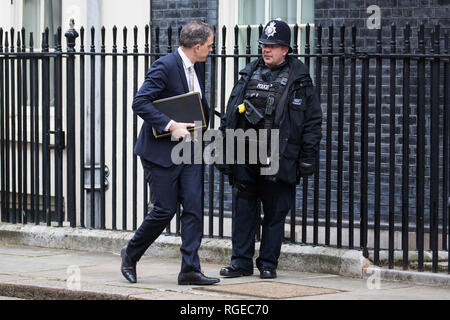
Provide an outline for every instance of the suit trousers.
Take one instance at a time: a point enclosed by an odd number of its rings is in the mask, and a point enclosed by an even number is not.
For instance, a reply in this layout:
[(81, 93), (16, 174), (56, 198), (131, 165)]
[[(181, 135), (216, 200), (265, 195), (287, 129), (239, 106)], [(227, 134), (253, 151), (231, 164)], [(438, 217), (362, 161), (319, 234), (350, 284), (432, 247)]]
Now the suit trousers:
[(202, 206), (201, 189), (202, 191), (201, 178), (201, 165), (189, 164), (174, 165), (168, 168), (162, 167), (140, 158), (144, 169), (145, 178), (150, 187), (150, 194), (153, 207), (151, 211), (145, 218), (133, 237), (128, 244), (127, 253), (133, 261), (139, 261), (142, 256), (151, 244), (155, 241), (168, 225), (177, 211), (178, 204), (181, 203), (183, 210), (181, 216), (181, 234), (182, 244), (180, 249), (182, 256), (181, 272), (200, 271), (200, 263), (198, 252), (203, 235), (202, 226), (202, 216), (201, 212)]
[(253, 271), (253, 258), (255, 250), (255, 239), (257, 224), (257, 205), (258, 197), (262, 202), (264, 215), (262, 223), (262, 229), (259, 256), (256, 260), (256, 265), (258, 269), (268, 268), (275, 270), (277, 267), (284, 235), (284, 226), (286, 216), (290, 210), (292, 202), (295, 196), (295, 185), (290, 185), (283, 183), (270, 181), (264, 176), (260, 175), (259, 166), (255, 165), (235, 165), (233, 171), (235, 181), (233, 190), (235, 197), (232, 224), (232, 251), (231, 264), (248, 271)]

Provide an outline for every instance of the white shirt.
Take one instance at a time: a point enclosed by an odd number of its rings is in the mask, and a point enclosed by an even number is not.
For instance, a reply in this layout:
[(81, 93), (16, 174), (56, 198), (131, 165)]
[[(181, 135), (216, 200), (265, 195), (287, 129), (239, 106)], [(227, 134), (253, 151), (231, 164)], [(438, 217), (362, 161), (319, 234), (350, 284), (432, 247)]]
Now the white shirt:
[[(187, 82), (189, 87), (190, 72), (189, 69), (192, 65), (192, 68), (193, 68), (194, 65), (190, 60), (185, 54), (181, 48), (180, 46), (177, 50), (179, 54), (182, 59)], [(195, 71), (196, 70), (192, 69), (194, 71), (194, 88), (193, 92), (199, 92), (201, 97), (202, 97), (201, 88)]]
[[(191, 66), (194, 74), (194, 88), (193, 92), (199, 92), (200, 94), (201, 99), (202, 97), (201, 88), (194, 67), (194, 65), (186, 55), (181, 48), (180, 46), (177, 50), (182, 60), (186, 78), (189, 87), (190, 77), (190, 71), (189, 69)], [(171, 119), (165, 128), (165, 131), (169, 131), (170, 126), (174, 122)]]

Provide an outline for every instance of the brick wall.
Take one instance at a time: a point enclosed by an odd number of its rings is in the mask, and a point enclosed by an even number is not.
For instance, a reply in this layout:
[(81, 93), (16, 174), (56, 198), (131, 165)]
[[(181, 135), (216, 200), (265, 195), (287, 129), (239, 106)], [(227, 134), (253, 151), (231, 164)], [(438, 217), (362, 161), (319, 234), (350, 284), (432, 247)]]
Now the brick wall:
[[(315, 25), (322, 25), (324, 38), (328, 39), (328, 26), (334, 25), (334, 30), (335, 46), (337, 47), (339, 35), (339, 26), (346, 25), (346, 38), (350, 40), (350, 29), (354, 24), (357, 28), (357, 48), (360, 50), (374, 50), (376, 42), (377, 30), (367, 28), (367, 20), (373, 14), (367, 12), (367, 8), (372, 5), (378, 5), (381, 11), (381, 25), (383, 37), (382, 43), (384, 52), (387, 52), (390, 47), (391, 25), (395, 24), (397, 28), (397, 39), (398, 43), (403, 42), (403, 30), (407, 23), (411, 28), (411, 47), (415, 53), (417, 51), (417, 36), (420, 25), (423, 23), (425, 27), (425, 33), (426, 45), (430, 45), (432, 28), (439, 23), (441, 27), (441, 38), (445, 32), (450, 32), (450, 0), (353, 0), (349, 1), (339, 0), (317, 0), (315, 3)], [(346, 46), (350, 46), (351, 42), (347, 39)]]
[(161, 40), (162, 52), (165, 52), (167, 44), (167, 29), (170, 25), (173, 29), (173, 45), (178, 45), (178, 35), (177, 37), (178, 28), (193, 19), (200, 19), (214, 27), (217, 23), (217, 0), (151, 0), (151, 17), (152, 25), (155, 27), (159, 26), (161, 30)]
[[(315, 5), (315, 26), (322, 25), (323, 29), (322, 49), (324, 53), (328, 53), (329, 26), (334, 25), (334, 52), (339, 49), (339, 26), (346, 25), (345, 44), (348, 53), (351, 45), (351, 26), (357, 26), (357, 51), (376, 52), (377, 30), (367, 28), (366, 21), (373, 14), (366, 11), (370, 5), (378, 5), (381, 10), (382, 45), (384, 53), (390, 53), (391, 25), (396, 24), (396, 50), (400, 53), (404, 53), (404, 28), (408, 22), (411, 28), (411, 52), (418, 53), (418, 32), (421, 22), (425, 27), (425, 44), (427, 53), (430, 53), (431, 43), (431, 31), (435, 24), (441, 24), (441, 52), (443, 52), (444, 34), (450, 30), (450, 0), (354, 0), (350, 1), (336, 0), (316, 0)], [(389, 59), (382, 62), (382, 123), (381, 148), (382, 152), (381, 175), (381, 203), (382, 223), (388, 221), (389, 192), (390, 192), (388, 179), (389, 171), (389, 80), (390, 76)], [(416, 113), (417, 109), (417, 61), (411, 61), (411, 79), (409, 112), (410, 126), (410, 168), (409, 172), (410, 190), (409, 200), (410, 226), (415, 224), (416, 166), (416, 152), (415, 148), (417, 127)], [(396, 85), (396, 135), (395, 139), (396, 161), (396, 180), (395, 207), (396, 222), (401, 222), (402, 195), (401, 197), (402, 177), (401, 171), (403, 139), (401, 130), (403, 117), (402, 110), (403, 60), (397, 60)], [(369, 72), (369, 183), (368, 187), (369, 219), (373, 220), (375, 165), (374, 161), (375, 121), (375, 61), (371, 60)], [(336, 204), (337, 164), (336, 157), (338, 84), (338, 60), (335, 58), (333, 73), (333, 126), (332, 139), (333, 143), (332, 170), (332, 220), (336, 215)], [(429, 219), (429, 192), (430, 185), (429, 169), (430, 155), (429, 128), (430, 118), (429, 109), (429, 88), (431, 72), (428, 61), (425, 75), (428, 88), (426, 92), (426, 165), (425, 198), (425, 221)], [(324, 139), (321, 149), (321, 179), (325, 179), (325, 162), (326, 156), (325, 145), (327, 120), (327, 98), (329, 90), (327, 86), (327, 62), (324, 58), (323, 65), (321, 98), (324, 115)], [(344, 147), (347, 151), (349, 118), (348, 105), (350, 97), (348, 88), (350, 83), (348, 68), (350, 60), (346, 60), (345, 93)], [(360, 62), (357, 67), (356, 90), (356, 137), (360, 136), (361, 68)], [(355, 212), (359, 220), (359, 163), (357, 159), (355, 176)], [(344, 190), (344, 211), (348, 209), (348, 190)], [(441, 89), (440, 112), (443, 113), (443, 89), (441, 80)], [(344, 170), (348, 169), (348, 155), (344, 151)], [(324, 199), (325, 189), (321, 186), (321, 199)], [(444, 199), (441, 195), (439, 207), (441, 209)], [(361, 156), (356, 148), (356, 159)], [(344, 189), (346, 185), (347, 178), (344, 178)], [(344, 171), (344, 177), (349, 175)]]

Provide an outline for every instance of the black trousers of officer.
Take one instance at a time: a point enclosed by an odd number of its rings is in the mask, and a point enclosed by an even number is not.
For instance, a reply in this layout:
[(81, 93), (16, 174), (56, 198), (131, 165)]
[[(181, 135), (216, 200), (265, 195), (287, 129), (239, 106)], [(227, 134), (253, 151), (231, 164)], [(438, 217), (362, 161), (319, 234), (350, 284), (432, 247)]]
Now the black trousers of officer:
[(282, 183), (270, 181), (264, 176), (260, 175), (260, 168), (256, 165), (235, 165), (233, 169), (235, 198), (232, 225), (232, 251), (231, 264), (248, 271), (253, 271), (253, 258), (255, 250), (255, 237), (257, 225), (257, 199), (260, 198), (262, 202), (264, 214), (262, 225), (261, 243), (260, 245), (259, 256), (256, 260), (256, 265), (259, 270), (265, 268), (276, 269), (278, 264), (278, 260), (284, 235), (284, 227), (286, 216), (290, 209), (292, 201), (295, 196), (295, 185), (290, 185)]
[(153, 164), (143, 159), (141, 159), (143, 165), (145, 177), (150, 186), (151, 196), (151, 201), (153, 204), (153, 209), (146, 217), (127, 246), (127, 253), (134, 261), (138, 261), (148, 248), (161, 234), (170, 222), (176, 212), (179, 201), (183, 207), (183, 211), (181, 217), (181, 234), (182, 244), (180, 249), (182, 256), (181, 272), (200, 271), (200, 260), (198, 255), (198, 251), (203, 236), (202, 225), (201, 205), (202, 201), (201, 196), (201, 165), (193, 164), (186, 164), (176, 165), (166, 168)]

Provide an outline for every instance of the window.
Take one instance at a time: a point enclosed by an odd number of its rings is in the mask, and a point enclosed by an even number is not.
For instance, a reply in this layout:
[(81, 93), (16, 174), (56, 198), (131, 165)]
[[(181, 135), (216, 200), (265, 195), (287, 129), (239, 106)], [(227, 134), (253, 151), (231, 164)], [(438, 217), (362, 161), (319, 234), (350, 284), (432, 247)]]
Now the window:
[(56, 33), (58, 28), (61, 24), (62, 11), (61, 10), (61, 0), (23, 0), (23, 26), (25, 27), (27, 34), (27, 47), (29, 43), (29, 35), (32, 31), (35, 45), (35, 48), (40, 48), (41, 44), (41, 35), (48, 26), (49, 30), (49, 44), (50, 48), (54, 48), (54, 33)]
[(50, 47), (54, 47), (54, 39), (53, 35), (57, 32), (58, 27), (62, 26), (61, 9), (61, 1), (57, 0), (44, 0), (44, 31), (46, 27), (48, 27), (50, 36), (49, 43)]
[(40, 41), (40, 32), (38, 32), (40, 29), (40, 1), (30, 0), (24, 0), (23, 7), (23, 27), (25, 28), (26, 32), (27, 41), (26, 46), (29, 47), (29, 40), (30, 32), (33, 32), (34, 43), (34, 47), (39, 47)]
[[(33, 32), (34, 48), (36, 50), (40, 50), (42, 43), (42, 34), (48, 26), (49, 30), (49, 45), (50, 51), (54, 46), (54, 35), (61, 24), (62, 17), (61, 2), (60, 0), (23, 0), (23, 26), (26, 31), (26, 46), (29, 47), (30, 36), (30, 32)], [(50, 105), (54, 106), (54, 79), (53, 81), (54, 74), (53, 59), (50, 62)], [(61, 37), (65, 37), (63, 33)]]
[[(252, 30), (251, 35), (251, 54), (257, 54), (258, 49), (258, 45), (257, 41), (259, 36), (259, 32), (258, 28), (260, 24), (264, 25), (269, 21), (273, 19), (280, 19), (288, 23), (291, 27), (292, 34), (291, 39), (291, 45), (293, 48), (294, 40), (293, 28), (296, 23), (299, 27), (299, 49), (300, 53), (304, 53), (305, 37), (305, 31), (307, 22), (313, 27), (314, 19), (314, 0), (237, 0), (238, 19), (237, 23), (240, 29), (239, 36), (239, 43), (240, 53), (245, 53), (245, 49), (247, 45), (247, 26), (250, 25)], [(311, 41), (315, 38), (311, 36)], [(311, 35), (313, 31), (311, 27)]]

